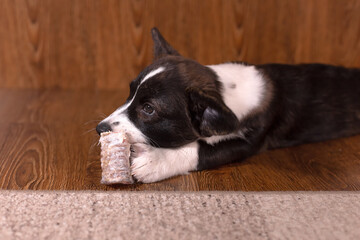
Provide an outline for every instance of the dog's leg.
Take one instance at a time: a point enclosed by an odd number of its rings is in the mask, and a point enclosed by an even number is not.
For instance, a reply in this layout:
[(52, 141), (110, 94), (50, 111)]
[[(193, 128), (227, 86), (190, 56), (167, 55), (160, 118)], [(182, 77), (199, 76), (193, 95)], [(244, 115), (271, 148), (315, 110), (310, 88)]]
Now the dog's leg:
[(209, 144), (202, 140), (196, 141), (178, 148), (158, 148), (147, 144), (137, 143), (133, 144), (134, 152), (131, 157), (131, 162), (132, 174), (138, 181), (146, 183), (154, 182), (178, 175), (186, 174), (190, 171), (207, 169), (242, 160), (257, 153), (263, 146), (264, 133), (261, 131), (247, 135), (246, 139), (236, 139), (221, 141), (215, 144)]
[(139, 181), (146, 183), (159, 181), (173, 176), (186, 174), (190, 171), (196, 170), (198, 163), (198, 154), (199, 144), (194, 142), (175, 149), (154, 147), (146, 144), (141, 144), (137, 143), (133, 145), (134, 152), (131, 157), (131, 167), (133, 176)]
[(260, 141), (251, 142), (243, 139), (234, 139), (225, 141), (212, 145), (208, 144), (204, 141), (199, 141), (199, 159), (198, 163), (197, 170), (201, 170), (213, 168), (226, 164), (240, 161), (257, 153), (261, 149), (262, 145)]

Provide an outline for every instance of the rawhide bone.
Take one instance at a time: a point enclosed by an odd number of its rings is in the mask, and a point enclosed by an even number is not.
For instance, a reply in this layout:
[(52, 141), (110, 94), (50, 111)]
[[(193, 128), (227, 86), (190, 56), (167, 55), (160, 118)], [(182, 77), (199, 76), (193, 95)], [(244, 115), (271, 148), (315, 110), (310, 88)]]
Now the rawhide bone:
[(134, 182), (131, 174), (130, 165), (130, 145), (128, 141), (125, 133), (121, 132), (106, 132), (101, 134), (100, 140), (101, 146), (101, 159), (102, 175), (101, 184), (117, 184), (119, 183), (124, 184), (133, 184)]

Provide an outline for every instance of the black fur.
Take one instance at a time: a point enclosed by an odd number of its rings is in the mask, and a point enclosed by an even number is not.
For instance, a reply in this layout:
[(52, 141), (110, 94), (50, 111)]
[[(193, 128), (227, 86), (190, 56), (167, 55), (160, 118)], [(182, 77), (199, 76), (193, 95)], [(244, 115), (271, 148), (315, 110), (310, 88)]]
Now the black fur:
[(222, 165), (230, 162), (239, 161), (256, 153), (261, 150), (284, 147), (354, 135), (360, 133), (360, 70), (320, 64), (283, 65), (278, 64), (265, 64), (256, 67), (271, 84), (273, 93), (267, 108), (257, 113), (244, 118), (240, 123), (240, 128), (247, 129), (245, 140), (238, 139), (219, 143), (213, 146), (201, 142), (198, 170), (205, 169)]
[(195, 90), (188, 90), (187, 92), (189, 96), (189, 109), (192, 120), (193, 126), (198, 132), (200, 137), (210, 137), (214, 135), (224, 135), (229, 134), (239, 129), (239, 122), (237, 118), (233, 112), (228, 108), (222, 100), (220, 96), (216, 98), (206, 93), (203, 93), (201, 90), (197, 89)]

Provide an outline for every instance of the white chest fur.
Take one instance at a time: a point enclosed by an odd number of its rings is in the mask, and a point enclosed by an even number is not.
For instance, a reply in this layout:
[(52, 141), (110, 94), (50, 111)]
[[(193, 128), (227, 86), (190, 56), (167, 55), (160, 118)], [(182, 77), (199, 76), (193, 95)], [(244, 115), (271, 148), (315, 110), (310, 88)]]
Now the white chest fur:
[[(218, 76), (220, 81), (223, 85), (222, 94), (225, 104), (232, 110), (239, 120), (241, 119), (254, 109), (260, 105), (265, 93), (265, 83), (262, 75), (258, 72), (254, 66), (250, 66), (234, 63), (227, 63), (223, 64), (206, 66), (213, 70)], [(228, 135), (222, 136), (215, 136), (204, 139), (210, 144), (214, 144), (220, 141), (237, 137), (243, 137), (243, 133), (242, 131)]]

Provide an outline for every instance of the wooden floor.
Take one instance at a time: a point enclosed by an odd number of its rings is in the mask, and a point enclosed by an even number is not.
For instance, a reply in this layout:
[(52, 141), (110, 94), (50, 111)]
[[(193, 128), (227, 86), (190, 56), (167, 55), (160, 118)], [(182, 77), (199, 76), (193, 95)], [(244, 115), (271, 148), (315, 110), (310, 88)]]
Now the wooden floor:
[(122, 92), (99, 91), (93, 92), (86, 91), (34, 90), (14, 90), (2, 89), (0, 95), (0, 189), (32, 189), (55, 190), (183, 190), (187, 191), (216, 190), (270, 191), (295, 190), (360, 190), (360, 136), (265, 152), (240, 163), (225, 166), (219, 169), (192, 173), (186, 176), (178, 176), (155, 184), (138, 184), (127, 186), (120, 185), (111, 187), (100, 184), (101, 171), (99, 155), (98, 137), (94, 129), (98, 121), (122, 104), (127, 96), (127, 89)]

